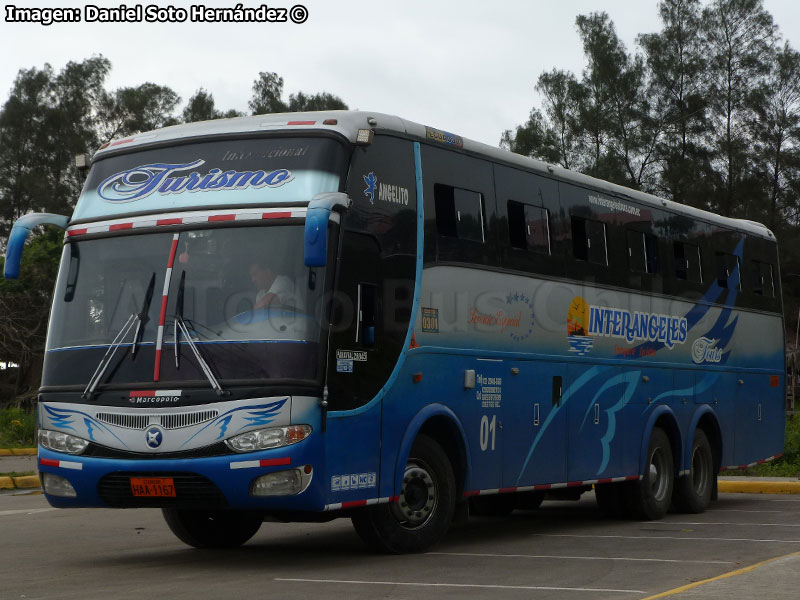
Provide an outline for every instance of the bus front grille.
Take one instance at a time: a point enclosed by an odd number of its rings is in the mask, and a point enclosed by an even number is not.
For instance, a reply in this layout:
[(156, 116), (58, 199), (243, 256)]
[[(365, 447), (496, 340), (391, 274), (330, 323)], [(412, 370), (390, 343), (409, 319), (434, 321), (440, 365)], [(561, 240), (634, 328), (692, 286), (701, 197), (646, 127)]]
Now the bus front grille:
[[(220, 489), (206, 477), (192, 473), (150, 472), (116, 472), (105, 476), (98, 482), (98, 496), (109, 506), (115, 508), (155, 507), (199, 508), (218, 508), (226, 506), (227, 502)], [(139, 497), (133, 495), (130, 481), (131, 477), (144, 478), (173, 478), (176, 497)]]

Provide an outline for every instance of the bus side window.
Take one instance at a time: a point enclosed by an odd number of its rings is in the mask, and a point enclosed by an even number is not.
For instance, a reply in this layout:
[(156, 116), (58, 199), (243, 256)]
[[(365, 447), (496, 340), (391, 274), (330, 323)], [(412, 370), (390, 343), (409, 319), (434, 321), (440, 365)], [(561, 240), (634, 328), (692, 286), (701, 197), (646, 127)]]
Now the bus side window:
[(674, 247), (675, 271), (675, 277), (680, 280), (688, 281), (698, 283), (702, 283), (702, 269), (700, 249), (697, 245), (680, 242), (675, 242)]
[[(720, 287), (724, 288), (728, 288), (728, 279), (740, 265), (738, 256), (733, 255), (721, 252), (716, 252), (717, 282)], [(739, 278), (738, 289), (741, 289), (741, 271), (739, 268)]]
[(627, 246), (630, 270), (636, 272), (642, 273), (655, 274), (659, 272), (658, 249), (658, 242), (655, 236), (641, 232), (628, 230), (626, 233), (627, 237)]
[(596, 264), (608, 265), (606, 242), (606, 235), (605, 224), (598, 221), (572, 216), (571, 221), (573, 248), (573, 253), (576, 259), (585, 261)]
[(772, 264), (755, 260), (751, 260), (752, 293), (774, 299), (775, 295)]
[(510, 245), (515, 248), (545, 254), (551, 254), (549, 222), (549, 211), (544, 208), (509, 200), (507, 205)]
[(441, 184), (435, 184), (434, 189), (436, 212), (436, 222), (439, 235), (483, 243), (485, 239), (485, 233), (483, 199), (480, 193)]

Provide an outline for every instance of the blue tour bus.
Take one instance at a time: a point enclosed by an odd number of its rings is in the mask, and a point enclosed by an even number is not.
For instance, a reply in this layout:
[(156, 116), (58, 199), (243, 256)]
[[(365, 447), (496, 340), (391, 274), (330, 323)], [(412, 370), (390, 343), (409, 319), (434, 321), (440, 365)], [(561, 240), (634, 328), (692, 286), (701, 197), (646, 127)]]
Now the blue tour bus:
[(111, 142), (97, 151), (72, 217), (30, 213), (16, 222), (7, 249), (6, 277), (16, 277), (26, 236), (36, 225), (51, 224), (67, 229), (52, 308), (39, 406), (39, 465), (45, 496), (53, 507), (159, 507), (177, 537), (195, 547), (235, 546), (246, 542), (266, 519), (318, 521), (347, 516), (368, 545), (390, 552), (421, 551), (443, 537), (454, 518), (537, 507), (545, 494), (573, 499), (593, 487), (603, 510), (648, 519), (661, 518), (671, 504), (686, 512), (701, 512), (715, 496), (719, 471), (775, 458), (783, 450), (784, 338), (777, 245), (772, 233), (761, 224), (725, 218), (571, 172), (388, 115), (362, 111), (256, 116), (175, 126)]

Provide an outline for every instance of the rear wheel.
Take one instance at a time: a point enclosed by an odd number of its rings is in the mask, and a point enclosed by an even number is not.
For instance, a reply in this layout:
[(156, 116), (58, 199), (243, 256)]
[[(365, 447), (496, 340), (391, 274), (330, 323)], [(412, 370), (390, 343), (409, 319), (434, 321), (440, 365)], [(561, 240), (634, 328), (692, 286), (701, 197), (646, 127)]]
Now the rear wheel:
[(263, 521), (263, 515), (259, 512), (227, 510), (200, 510), (163, 508), (162, 512), (167, 524), (171, 530), (180, 540), (189, 545), (198, 548), (230, 548), (240, 546), (249, 540), (259, 529)]
[(690, 471), (688, 475), (680, 478), (676, 481), (673, 499), (675, 506), (679, 511), (687, 513), (701, 513), (707, 509), (711, 500), (714, 484), (714, 457), (708, 438), (702, 430), (698, 429), (695, 433), (692, 448), (690, 467)]
[(425, 435), (420, 435), (414, 442), (404, 473), (401, 491), (397, 502), (366, 507), (353, 514), (352, 521), (357, 534), (373, 549), (391, 553), (421, 552), (438, 542), (446, 533), (452, 521), (455, 504), (455, 477), (447, 455), (437, 443)]
[(634, 517), (645, 520), (656, 520), (661, 518), (666, 514), (671, 502), (674, 482), (674, 473), (672, 452), (668, 436), (661, 428), (653, 428), (648, 449), (643, 477), (638, 481), (632, 483), (627, 495), (631, 512)]

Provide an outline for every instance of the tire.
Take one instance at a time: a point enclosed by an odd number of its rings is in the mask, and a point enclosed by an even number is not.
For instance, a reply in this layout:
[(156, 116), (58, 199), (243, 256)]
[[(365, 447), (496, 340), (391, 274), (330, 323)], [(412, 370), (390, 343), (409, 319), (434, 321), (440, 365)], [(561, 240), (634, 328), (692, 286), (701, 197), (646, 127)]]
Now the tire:
[(627, 499), (631, 514), (635, 518), (642, 520), (657, 520), (662, 518), (667, 512), (671, 504), (674, 481), (673, 458), (669, 438), (661, 428), (654, 428), (651, 434), (643, 476), (639, 481), (633, 482), (628, 491)]
[(402, 489), (397, 502), (372, 506), (360, 509), (351, 517), (356, 532), (373, 550), (394, 554), (422, 552), (441, 540), (449, 528), (454, 515), (456, 488), (454, 472), (447, 456), (440, 446), (428, 436), (422, 434), (414, 441), (405, 470)]
[(595, 493), (597, 504), (602, 514), (607, 517), (615, 519), (621, 519), (626, 517), (629, 513), (629, 509), (627, 503), (627, 497), (630, 493), (631, 482), (620, 482), (616, 483), (597, 484), (595, 487)]
[(241, 546), (251, 538), (259, 529), (263, 521), (263, 514), (256, 512), (227, 510), (200, 510), (163, 508), (162, 512), (166, 522), (173, 533), (183, 542), (196, 548), (231, 548)]
[(517, 507), (517, 494), (513, 493), (508, 493), (504, 494), (497, 494), (486, 496), (478, 496), (470, 499), (470, 514), (477, 516), (504, 517), (510, 515)]
[(677, 479), (673, 495), (673, 502), (677, 511), (695, 514), (704, 512), (710, 504), (714, 485), (714, 457), (712, 449), (707, 437), (703, 431), (698, 429), (695, 434), (692, 446), (690, 469), (690, 473), (686, 476)]

